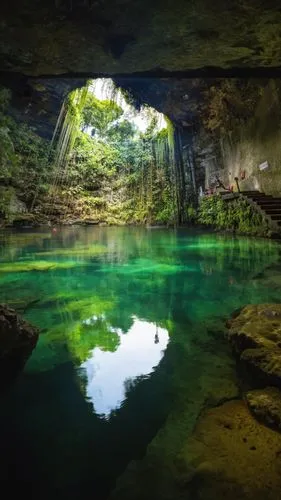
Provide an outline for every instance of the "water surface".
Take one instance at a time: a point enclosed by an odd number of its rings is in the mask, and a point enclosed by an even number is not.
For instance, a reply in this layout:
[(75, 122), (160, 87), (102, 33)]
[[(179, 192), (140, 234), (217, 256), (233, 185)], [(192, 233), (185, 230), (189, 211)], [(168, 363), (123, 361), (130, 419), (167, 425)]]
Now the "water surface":
[[(39, 342), (23, 373), (8, 393), (2, 397), (1, 424), (2, 455), (1, 478), (12, 490), (18, 486), (33, 498), (105, 498), (129, 462), (142, 457), (149, 443), (163, 424), (174, 405), (200, 380), (204, 400), (208, 400), (206, 387), (213, 374), (207, 371), (203, 359), (210, 357), (218, 345), (223, 345), (223, 321), (236, 309), (247, 303), (280, 302), (280, 245), (275, 242), (178, 230), (122, 228), (71, 228), (41, 230), (36, 232), (0, 233), (0, 301), (10, 304), (41, 329)], [(217, 365), (231, 363), (230, 355), (225, 349)]]

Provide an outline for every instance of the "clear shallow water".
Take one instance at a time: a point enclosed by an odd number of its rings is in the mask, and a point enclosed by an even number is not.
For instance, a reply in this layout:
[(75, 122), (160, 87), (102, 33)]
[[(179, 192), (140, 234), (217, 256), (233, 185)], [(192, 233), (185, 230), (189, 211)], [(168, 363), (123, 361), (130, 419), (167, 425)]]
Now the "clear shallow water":
[[(193, 377), (208, 377), (208, 373), (200, 374), (200, 361), (210, 347), (206, 340), (209, 331), (221, 331), (223, 319), (246, 303), (280, 301), (281, 282), (280, 247), (277, 242), (173, 230), (122, 228), (74, 228), (0, 234), (0, 302), (6, 302), (23, 313), (24, 317), (40, 327), (42, 331), (37, 347), (15, 385), (2, 399), (1, 422), (4, 461), (1, 465), (1, 480), (19, 486), (33, 498), (86, 498), (90, 495), (98, 499), (105, 498), (119, 476), (131, 460), (142, 457), (148, 444), (162, 425), (181, 392), (187, 389), (181, 377), (188, 377), (188, 382), (192, 387)], [(196, 358), (196, 374), (187, 371)], [(183, 358), (186, 369), (182, 370)]]

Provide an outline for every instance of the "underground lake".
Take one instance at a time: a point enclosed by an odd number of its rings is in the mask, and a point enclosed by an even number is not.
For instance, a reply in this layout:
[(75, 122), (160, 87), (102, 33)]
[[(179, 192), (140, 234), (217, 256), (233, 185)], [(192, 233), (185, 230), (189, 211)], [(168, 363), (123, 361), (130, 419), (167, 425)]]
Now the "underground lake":
[(33, 498), (110, 498), (117, 480), (132, 464), (144, 459), (149, 450), (166, 462), (178, 455), (183, 437), (191, 434), (198, 416), (204, 409), (237, 398), (240, 390), (233, 357), (225, 335), (225, 322), (235, 310), (247, 304), (279, 302), (281, 289), (280, 244), (276, 241), (204, 232), (199, 230), (125, 227), (59, 227), (28, 230), (5, 230), (0, 233), (0, 302), (7, 303), (40, 329), (39, 341), (19, 378), (1, 395), (1, 480), (12, 494), (19, 490)]

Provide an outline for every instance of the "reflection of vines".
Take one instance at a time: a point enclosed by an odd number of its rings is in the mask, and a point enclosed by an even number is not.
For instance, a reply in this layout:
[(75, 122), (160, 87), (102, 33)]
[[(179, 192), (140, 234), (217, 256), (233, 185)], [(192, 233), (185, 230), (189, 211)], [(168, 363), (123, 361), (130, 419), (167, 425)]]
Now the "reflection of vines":
[(239, 268), (245, 272), (257, 272), (262, 268), (279, 260), (279, 251), (277, 246), (270, 240), (260, 240), (247, 237), (239, 238), (235, 237), (231, 238), (221, 234), (213, 235), (208, 236), (204, 235), (199, 237), (199, 250), (203, 260), (199, 262), (201, 271), (205, 276), (209, 276), (216, 272), (223, 272), (226, 270), (231, 270), (231, 273), (235, 272), (233, 268), (233, 262), (239, 263)]

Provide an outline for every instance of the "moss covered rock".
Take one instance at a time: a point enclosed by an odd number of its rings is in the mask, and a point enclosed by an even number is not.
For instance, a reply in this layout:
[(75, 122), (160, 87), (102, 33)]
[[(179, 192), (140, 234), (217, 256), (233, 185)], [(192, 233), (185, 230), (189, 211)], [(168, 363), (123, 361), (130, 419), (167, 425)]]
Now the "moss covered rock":
[(228, 323), (229, 328), (228, 337), (232, 345), (240, 360), (256, 375), (266, 384), (275, 385), (281, 387), (281, 304), (262, 304), (258, 305), (249, 305), (242, 309), (240, 313)]
[(259, 390), (255, 390), (251, 391), (246, 394), (246, 400), (250, 409), (256, 418), (265, 424), (278, 430), (281, 431), (281, 394), (280, 390), (274, 387), (269, 387)]
[(13, 379), (22, 368), (35, 347), (38, 339), (38, 329), (25, 321), (18, 315), (15, 310), (1, 303), (0, 308), (0, 386), (4, 386), (12, 379)]
[(208, 500), (266, 500), (274, 500), (280, 497), (281, 477), (281, 435), (272, 430), (265, 427), (255, 420), (244, 402), (239, 400), (226, 403), (214, 409), (207, 411), (197, 424), (192, 438), (187, 441), (183, 451), (183, 455), (186, 465), (186, 471), (194, 471), (187, 476), (187, 481), (183, 486), (184, 494), (178, 498)]

